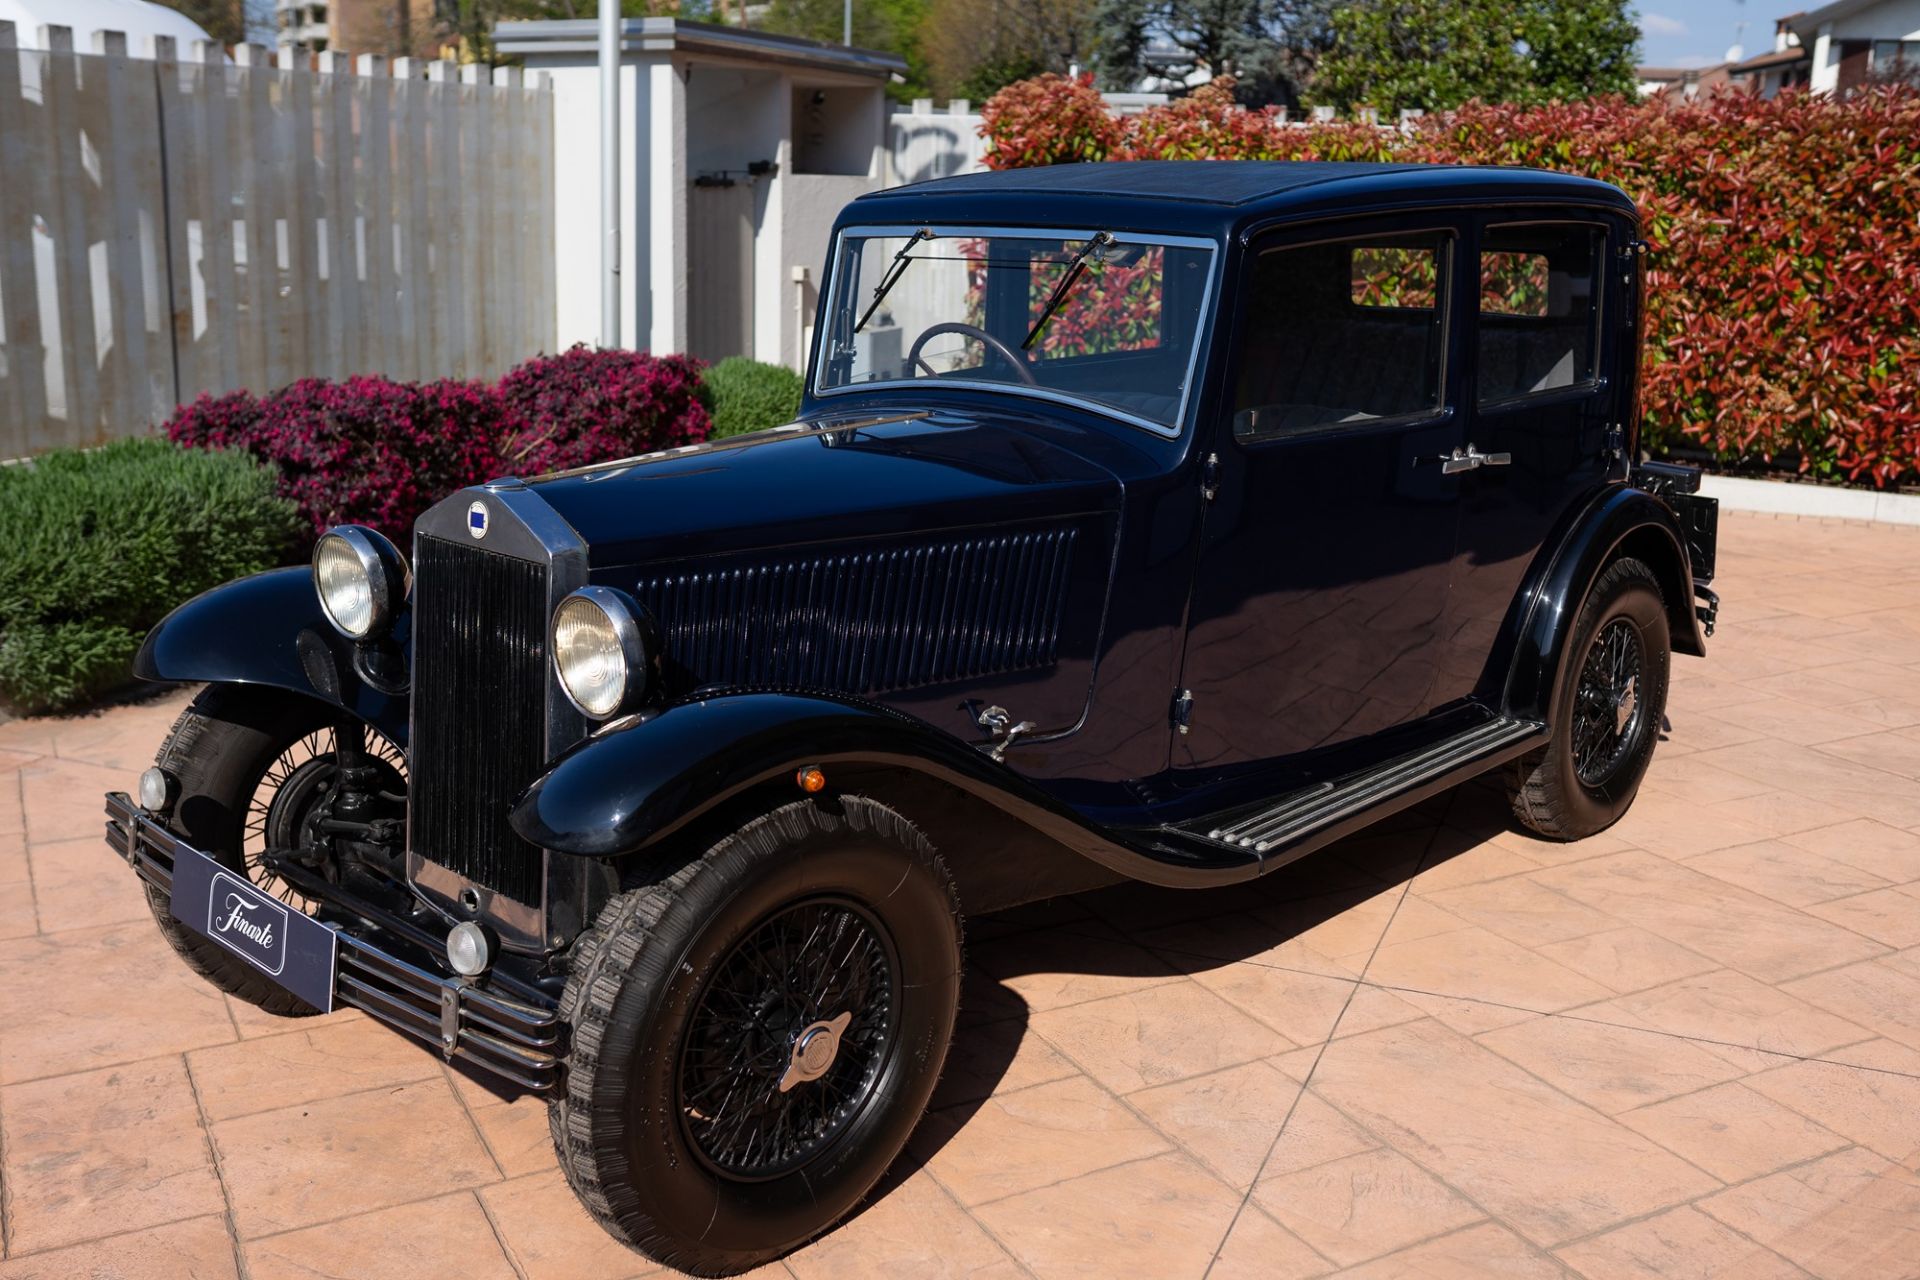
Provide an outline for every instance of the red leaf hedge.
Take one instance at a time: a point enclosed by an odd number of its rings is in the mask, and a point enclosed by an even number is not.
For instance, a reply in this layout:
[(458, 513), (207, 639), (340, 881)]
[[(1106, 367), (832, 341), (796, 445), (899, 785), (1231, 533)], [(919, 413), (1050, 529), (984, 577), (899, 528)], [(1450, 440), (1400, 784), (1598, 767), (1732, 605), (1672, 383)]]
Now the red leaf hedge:
[(1617, 184), (1639, 203), (1649, 244), (1647, 349), (1643, 381), (1643, 444), (1657, 451), (1701, 449), (1726, 465), (1756, 462), (1885, 486), (1920, 481), (1920, 94), (1896, 87), (1839, 99), (1792, 94), (1769, 100), (1727, 93), (1678, 105), (1610, 99), (1529, 108), (1470, 105), (1405, 133), (1349, 123), (1284, 127), (1271, 114), (1234, 107), (1229, 88), (1204, 88), (1184, 100), (1131, 117), (1095, 119), (1099, 99), (1089, 83), (1049, 75), (1004, 89), (982, 109), (990, 166), (1017, 167), (1076, 159), (1181, 158), (1346, 159), (1523, 165), (1585, 174)]
[(296, 503), (315, 536), (336, 523), (366, 523), (406, 548), (416, 516), (456, 489), (508, 474), (527, 476), (703, 440), (710, 426), (700, 395), (699, 362), (690, 357), (578, 348), (521, 364), (496, 385), (448, 380), (413, 385), (368, 375), (336, 383), (306, 378), (258, 400), (244, 391), (200, 399), (177, 410), (166, 429), (169, 440), (190, 447), (241, 449), (278, 467), (280, 494)]

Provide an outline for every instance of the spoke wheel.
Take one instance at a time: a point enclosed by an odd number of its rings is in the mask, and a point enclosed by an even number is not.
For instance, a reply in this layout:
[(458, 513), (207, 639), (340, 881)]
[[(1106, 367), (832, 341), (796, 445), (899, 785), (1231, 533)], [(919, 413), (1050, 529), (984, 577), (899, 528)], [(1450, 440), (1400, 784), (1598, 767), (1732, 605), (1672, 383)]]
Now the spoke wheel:
[(1639, 631), (1630, 619), (1614, 618), (1596, 635), (1584, 661), (1574, 707), (1573, 744), (1576, 774), (1585, 785), (1600, 786), (1631, 751), (1644, 721), (1645, 709), (1641, 693), (1644, 657)]
[(1630, 807), (1650, 764), (1663, 724), (1670, 664), (1670, 645), (1666, 609), (1658, 577), (1644, 561), (1624, 556), (1606, 566), (1590, 586), (1567, 640), (1563, 670), (1548, 713), (1551, 737), (1542, 747), (1515, 762), (1510, 784), (1514, 814), (1531, 832), (1549, 839), (1571, 840), (1595, 833), (1618, 821)]
[[(242, 829), (241, 854), (249, 879), (258, 887), (310, 915), (318, 905), (274, 872), (265, 862), (267, 852), (309, 847), (325, 839), (309, 828), (336, 775), (341, 744), (334, 728), (324, 727), (307, 732), (278, 753), (255, 784), (249, 796)], [(404, 756), (392, 742), (370, 730), (361, 730), (360, 740), (343, 744), (351, 750), (365, 752), (383, 772), (382, 787), (404, 795), (408, 774)]]
[(898, 959), (883, 925), (861, 906), (844, 898), (822, 898), (790, 906), (753, 928), (721, 962), (698, 999), (681, 1052), (678, 1073), (678, 1109), (692, 1147), (718, 1174), (747, 1182), (776, 1178), (809, 1162), (839, 1138), (870, 1099), (895, 1038)]

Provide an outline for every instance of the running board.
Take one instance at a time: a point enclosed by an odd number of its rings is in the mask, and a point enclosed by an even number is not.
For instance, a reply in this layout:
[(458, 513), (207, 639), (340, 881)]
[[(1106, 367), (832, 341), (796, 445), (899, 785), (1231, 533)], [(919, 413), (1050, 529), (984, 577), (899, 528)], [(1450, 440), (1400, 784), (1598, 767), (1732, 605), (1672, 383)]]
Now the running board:
[(1273, 803), (1227, 824), (1209, 825), (1206, 819), (1188, 831), (1215, 844), (1263, 855), (1280, 846), (1289, 845), (1390, 800), (1482, 763), (1490, 765), (1526, 750), (1547, 732), (1539, 723), (1499, 717), (1373, 770), (1289, 793)]

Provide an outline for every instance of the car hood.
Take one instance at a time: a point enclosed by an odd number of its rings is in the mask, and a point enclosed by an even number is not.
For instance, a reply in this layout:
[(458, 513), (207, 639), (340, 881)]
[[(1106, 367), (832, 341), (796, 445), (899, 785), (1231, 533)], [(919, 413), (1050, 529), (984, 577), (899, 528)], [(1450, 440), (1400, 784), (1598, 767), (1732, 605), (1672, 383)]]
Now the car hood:
[(679, 560), (728, 552), (1063, 518), (1117, 510), (1122, 492), (1117, 477), (1070, 447), (1043, 438), (1019, 422), (951, 411), (806, 422), (748, 436), (586, 468), (531, 481), (533, 489), (583, 538), (593, 568)]

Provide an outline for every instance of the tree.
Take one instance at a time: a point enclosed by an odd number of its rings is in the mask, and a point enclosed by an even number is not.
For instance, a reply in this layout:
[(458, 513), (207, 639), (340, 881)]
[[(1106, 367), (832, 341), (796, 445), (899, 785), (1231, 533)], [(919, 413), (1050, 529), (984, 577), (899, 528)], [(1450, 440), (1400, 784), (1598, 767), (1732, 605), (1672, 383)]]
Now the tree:
[(1102, 39), (1096, 62), (1102, 87), (1111, 90), (1129, 90), (1144, 80), (1186, 81), (1198, 71), (1208, 77), (1233, 76), (1237, 100), (1247, 106), (1283, 105), (1296, 108), (1316, 58), (1328, 43), (1331, 0), (1100, 0), (1096, 16)]
[[(908, 61), (904, 84), (888, 85), (889, 94), (902, 101), (927, 94), (928, 84), (920, 38), (929, 0), (854, 0), (852, 7), (852, 40), (858, 46), (898, 54)], [(838, 44), (844, 35), (845, 0), (774, 0), (754, 24), (764, 30)]]
[(227, 46), (242, 43), (249, 39), (270, 39), (274, 18), (272, 0), (158, 0), (166, 7), (176, 10), (193, 21), (206, 31), (210, 39)]
[(1331, 48), (1319, 63), (1312, 87), (1315, 98), (1344, 108), (1364, 104), (1390, 114), (1404, 108), (1447, 109), (1471, 100), (1525, 104), (1577, 100), (1608, 93), (1632, 94), (1639, 33), (1624, 0), (1357, 0), (1334, 11)]
[(981, 101), (1011, 83), (1049, 72), (1062, 74), (1089, 61), (1095, 46), (1097, 0), (931, 0), (920, 32), (929, 81), (937, 94)]

